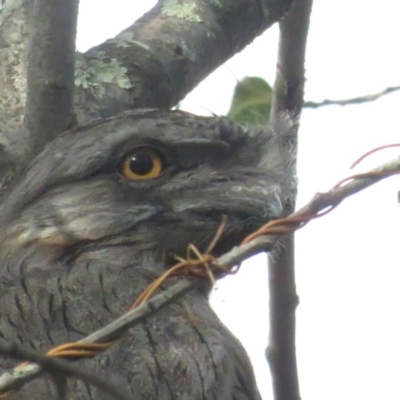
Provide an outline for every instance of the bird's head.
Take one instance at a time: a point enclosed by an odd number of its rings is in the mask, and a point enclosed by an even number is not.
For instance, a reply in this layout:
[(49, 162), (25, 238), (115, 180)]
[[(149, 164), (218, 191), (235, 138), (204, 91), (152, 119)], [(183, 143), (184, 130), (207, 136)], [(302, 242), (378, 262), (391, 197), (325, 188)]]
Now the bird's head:
[[(227, 224), (216, 253), (223, 251), (268, 220), (282, 216), (285, 201), (293, 194), (294, 181), (291, 166), (291, 155), (281, 156), (285, 135), (277, 135), (274, 129), (253, 130), (244, 128), (224, 118), (207, 118), (176, 111), (138, 110), (96, 122), (61, 135), (46, 147), (27, 167), (5, 197), (0, 212), (0, 224), (3, 228), (0, 246), (16, 249), (51, 249), (52, 254), (62, 258), (65, 254), (76, 256), (86, 252), (101, 253), (104, 248), (130, 248), (137, 252), (151, 250), (163, 256), (172, 253), (185, 254), (186, 246), (191, 242), (202, 250), (215, 234), (223, 215), (227, 215)], [(290, 121), (284, 121), (281, 128), (290, 134)]]

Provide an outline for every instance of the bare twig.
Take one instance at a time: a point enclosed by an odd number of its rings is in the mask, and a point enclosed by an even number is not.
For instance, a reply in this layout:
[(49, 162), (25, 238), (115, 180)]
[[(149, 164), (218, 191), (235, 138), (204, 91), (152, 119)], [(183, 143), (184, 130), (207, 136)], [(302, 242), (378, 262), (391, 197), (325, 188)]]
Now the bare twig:
[(326, 99), (321, 102), (317, 102), (309, 101), (304, 102), (303, 108), (317, 108), (330, 105), (337, 105), (344, 106), (354, 104), (360, 104), (374, 101), (386, 95), (400, 90), (400, 86), (396, 86), (392, 87), (389, 87), (378, 93), (347, 99), (339, 100), (332, 100)]
[[(269, 255), (269, 312), (270, 316), (269, 345), (266, 353), (270, 366), (275, 400), (299, 400), (300, 396), (295, 345), (295, 310), (298, 303), (298, 297), (296, 292), (294, 256), (294, 234), (283, 237), (281, 245), (276, 247)], [(280, 23), (280, 38), (277, 70), (273, 94), (270, 120), (273, 122), (278, 119), (281, 114), (289, 114), (298, 120), (303, 106), (305, 74), (304, 63), (312, 0), (296, 0), (288, 13)], [(280, 150), (282, 158), (291, 151), (291, 147), (297, 149), (297, 140), (298, 122), (293, 134)], [(285, 215), (292, 214), (295, 208), (295, 195), (285, 203)]]
[[(199, 285), (204, 284), (204, 281), (198, 280), (188, 280), (186, 279), (176, 284), (162, 293), (154, 297), (146, 303), (130, 311), (108, 325), (79, 341), (77, 344), (90, 344), (111, 342), (114, 341), (130, 328), (182, 296)], [(0, 376), (0, 393), (5, 393), (20, 387), (33, 379), (42, 373), (43, 362), (47, 360), (54, 360), (53, 357), (41, 355), (39, 364), (28, 363), (15, 368), (11, 371), (5, 373)], [(78, 375), (74, 373), (75, 368), (64, 362), (62, 371), (81, 379), (82, 375)], [(17, 358), (25, 358), (34, 362), (39, 361), (35, 357), (38, 353), (29, 353), (30, 350), (26, 350), (29, 357), (22, 356)], [(10, 344), (11, 348), (4, 350), (4, 346), (0, 346), (0, 354), (11, 355), (13, 346), (15, 346)], [(58, 367), (55, 363), (50, 365), (54, 367)], [(68, 365), (68, 371), (63, 367)], [(88, 383), (93, 383), (89, 379)]]
[(262, 227), (245, 238), (243, 243), (250, 243), (256, 238), (274, 235), (282, 235), (289, 234), (300, 228), (305, 226), (311, 220), (324, 216), (335, 208), (346, 198), (364, 189), (381, 180), (396, 174), (400, 174), (400, 156), (379, 167), (368, 172), (355, 175), (346, 178), (337, 183), (331, 190), (325, 193), (317, 193), (309, 203), (289, 216), (281, 219), (272, 221)]
[[(116, 399), (129, 400), (133, 397), (120, 387), (120, 385), (116, 385), (109, 381), (103, 376), (96, 374), (89, 373), (84, 369), (70, 363), (66, 361), (45, 356), (35, 351), (19, 345), (0, 340), (0, 353), (13, 358), (23, 360), (28, 360), (37, 364), (28, 364), (20, 369), (4, 373), (0, 378), (0, 387), (5, 389), (4, 392), (11, 391), (19, 388), (25, 383), (35, 378), (38, 374), (38, 364), (42, 370), (48, 372), (56, 380), (58, 392), (62, 395), (62, 391), (65, 390), (65, 384), (62, 376), (72, 376), (98, 387)], [(26, 375), (25, 370), (33, 367), (37, 371)], [(18, 376), (21, 372), (21, 377)]]
[(375, 148), (371, 150), (364, 154), (355, 161), (350, 167), (352, 169), (356, 166), (362, 161), (366, 158), (370, 156), (370, 155), (382, 150), (395, 147), (400, 147), (400, 143), (390, 143), (392, 144), (383, 145)]

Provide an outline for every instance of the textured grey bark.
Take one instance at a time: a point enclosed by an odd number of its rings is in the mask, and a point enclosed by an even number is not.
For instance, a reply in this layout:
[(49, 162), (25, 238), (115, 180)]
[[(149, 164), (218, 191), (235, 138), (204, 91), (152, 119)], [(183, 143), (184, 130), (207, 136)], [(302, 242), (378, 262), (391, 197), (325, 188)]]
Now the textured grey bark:
[(74, 72), (76, 32), (79, 0), (35, 0), (33, 11), (28, 55), (29, 63), (27, 73), (27, 97), (25, 118), (27, 127), (30, 134), (31, 146), (33, 153), (40, 151), (42, 147), (57, 135), (73, 125), (73, 116)]
[(31, 16), (34, 2), (27, 0), (18, 1), (14, 0), (6, 0), (0, 15), (0, 134), (11, 129), (22, 125), (25, 112), (28, 44), (29, 27), (31, 22)]
[(2, 185), (2, 180), (11, 173), (18, 163), (18, 159), (27, 153), (29, 144), (29, 135), (23, 124), (25, 111), (28, 44), (29, 27), (33, 5), (33, 1), (25, 0), (20, 1), (14, 0), (7, 0), (3, 5), (0, 15), (0, 192)]
[[(248, 45), (252, 40), (281, 18), (288, 9), (293, 0), (252, 0), (190, 1), (190, 6), (178, 8), (175, 1), (160, 1), (156, 7), (130, 27), (111, 40), (86, 52), (78, 61), (77, 76), (78, 87), (75, 105), (79, 121), (107, 116), (119, 111), (136, 107), (149, 107), (170, 108), (175, 105), (203, 79), (221, 64)], [(113, 81), (109, 82), (111, 74)]]

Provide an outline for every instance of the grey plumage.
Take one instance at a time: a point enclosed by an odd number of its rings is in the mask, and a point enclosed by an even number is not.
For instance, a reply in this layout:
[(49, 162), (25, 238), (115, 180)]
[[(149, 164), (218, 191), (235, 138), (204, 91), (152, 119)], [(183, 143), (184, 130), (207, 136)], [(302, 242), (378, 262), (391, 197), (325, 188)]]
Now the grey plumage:
[[(184, 256), (189, 242), (203, 250), (219, 227), (223, 213), (228, 217), (227, 227), (214, 253), (218, 255), (228, 250), (247, 234), (272, 218), (281, 216), (285, 200), (292, 195), (293, 185), (290, 150), (285, 158), (277, 151), (284, 149), (285, 135), (277, 135), (274, 129), (247, 130), (223, 118), (203, 118), (180, 112), (141, 110), (123, 114), (65, 133), (47, 146), (22, 173), (19, 179), (4, 197), (0, 212), (0, 337), (42, 350), (60, 343), (79, 339), (120, 316), (148, 284), (172, 263), (172, 253)], [(133, 399), (218, 399), (255, 400), (259, 398), (251, 365), (243, 348), (210, 309), (206, 293), (198, 292), (188, 295), (134, 329), (103, 355), (81, 363), (129, 388)], [(165, 169), (158, 178), (133, 181), (121, 176), (121, 161), (133, 148), (151, 147), (162, 154)], [(15, 395), (16, 399), (54, 399), (54, 390), (48, 380), (42, 378), (29, 384)], [(69, 380), (67, 399), (108, 399), (105, 395), (81, 382)], [(9, 368), (15, 362), (0, 358), (0, 369)], [(290, 121), (282, 120), (280, 128), (290, 134)]]

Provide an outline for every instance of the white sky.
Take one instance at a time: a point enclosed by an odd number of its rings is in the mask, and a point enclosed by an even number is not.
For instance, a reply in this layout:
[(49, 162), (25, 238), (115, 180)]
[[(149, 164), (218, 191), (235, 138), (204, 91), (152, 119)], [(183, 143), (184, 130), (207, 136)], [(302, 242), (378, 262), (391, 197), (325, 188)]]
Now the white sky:
[[(399, 242), (398, 237), (400, 214), (397, 203), (397, 192), (400, 188), (400, 177), (393, 177), (347, 200), (329, 215), (307, 225), (296, 236), (297, 283), (300, 302), (297, 312), (298, 323), (297, 346), (302, 398), (309, 400), (400, 399), (400, 293)], [(306, 68), (307, 72), (306, 100), (341, 99), (377, 92), (389, 86), (400, 85), (400, 55), (398, 42), (400, 35), (400, 3), (396, 0), (382, 0), (378, 3), (360, 0), (315, 0), (308, 44)], [(305, 110), (301, 122), (298, 174), (300, 183), (298, 205), (302, 206), (318, 191), (327, 190), (340, 179), (353, 173), (347, 169), (360, 155), (379, 145), (399, 142), (399, 116), (400, 93), (395, 93), (369, 104), (343, 107), (331, 106), (316, 110)], [(258, 257), (258, 262), (245, 263), (239, 275), (220, 282), (213, 296), (213, 304), (221, 318), (244, 343), (253, 361), (264, 400), (272, 398), (268, 369), (264, 356), (268, 333), (267, 308), (267, 271), (264, 263)], [(274, 79), (278, 36), (278, 29), (274, 27), (219, 69), (191, 93), (183, 105), (183, 109), (199, 114), (207, 114), (207, 109), (219, 115), (227, 112), (236, 80), (248, 75), (262, 76), (272, 84)], [(153, 5), (155, 1), (113, 0), (112, 5), (106, 0), (82, 0), (78, 30), (78, 49), (82, 51), (118, 33)], [(370, 157), (359, 166), (357, 171), (367, 170), (393, 157), (399, 150), (392, 150)]]

